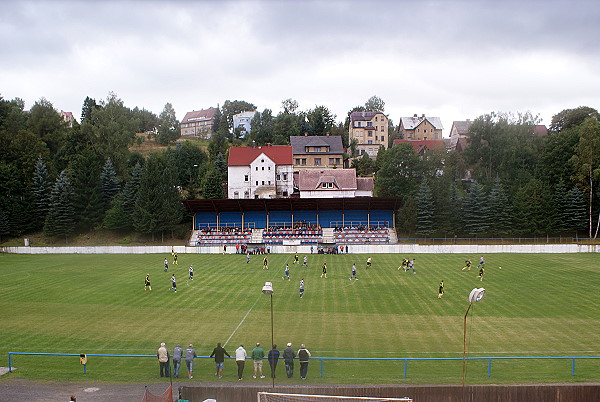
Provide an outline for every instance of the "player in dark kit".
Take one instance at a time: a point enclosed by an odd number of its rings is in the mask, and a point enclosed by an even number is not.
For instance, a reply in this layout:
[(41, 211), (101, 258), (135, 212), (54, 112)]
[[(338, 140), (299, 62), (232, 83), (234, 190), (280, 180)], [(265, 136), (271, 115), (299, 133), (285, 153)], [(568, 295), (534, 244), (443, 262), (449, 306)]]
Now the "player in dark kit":
[(327, 279), (327, 267), (326, 263), (323, 263), (322, 270), (321, 278), (323, 278)]
[(150, 280), (149, 278), (149, 274), (147, 274), (145, 278), (145, 291), (148, 290), (152, 291), (151, 286)]
[(444, 281), (442, 280), (439, 285), (439, 290), (438, 299), (441, 299), (444, 293)]
[(298, 254), (295, 254), (293, 264), (299, 264), (299, 259)]
[(463, 272), (465, 270), (470, 271), (471, 266), (472, 264), (471, 259), (467, 259), (465, 262), (465, 266), (462, 269)]
[(480, 281), (483, 281), (484, 273), (484, 268), (482, 265), (479, 271), (479, 275)]

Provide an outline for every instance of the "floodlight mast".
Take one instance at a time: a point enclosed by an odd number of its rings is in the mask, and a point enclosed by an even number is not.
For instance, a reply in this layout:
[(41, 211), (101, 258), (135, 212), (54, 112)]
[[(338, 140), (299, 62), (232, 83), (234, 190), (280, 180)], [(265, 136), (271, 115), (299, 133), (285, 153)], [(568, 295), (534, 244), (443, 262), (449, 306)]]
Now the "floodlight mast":
[[(273, 347), (274, 343), (274, 330), (273, 307), (273, 297), (272, 299), (273, 291), (273, 287), (271, 282), (265, 282), (265, 284), (262, 289), (262, 291), (265, 295), (269, 295), (270, 297), (271, 320), (271, 344)], [(272, 382), (272, 386), (274, 389), (275, 385), (275, 374), (273, 368), (269, 362), (271, 370)]]
[(466, 373), (466, 355), (467, 351), (466, 340), (466, 335), (467, 317), (471, 307), (473, 303), (478, 302), (482, 300), (485, 294), (485, 288), (474, 288), (470, 293), (468, 298), (469, 302), (469, 305), (467, 309), (464, 317), (463, 328), (463, 355), (462, 378), (462, 385), (464, 388)]

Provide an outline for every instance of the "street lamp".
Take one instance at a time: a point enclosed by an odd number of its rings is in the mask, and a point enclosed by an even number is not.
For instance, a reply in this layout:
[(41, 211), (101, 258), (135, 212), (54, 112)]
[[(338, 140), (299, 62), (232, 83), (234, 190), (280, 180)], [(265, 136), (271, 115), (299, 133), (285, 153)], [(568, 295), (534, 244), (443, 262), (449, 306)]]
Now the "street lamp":
[(464, 317), (463, 330), (463, 356), (462, 379), (462, 386), (464, 387), (465, 382), (466, 370), (466, 354), (467, 350), (466, 343), (466, 335), (467, 317), (470, 309), (473, 303), (478, 302), (482, 300), (485, 294), (485, 288), (474, 288), (470, 293), (468, 298), (469, 302), (469, 305), (467, 309)]
[[(272, 299), (273, 291), (273, 287), (271, 282), (265, 282), (265, 284), (262, 289), (262, 291), (265, 295), (269, 295), (270, 297), (271, 320), (271, 345), (274, 345), (274, 324), (273, 315), (273, 297)], [(275, 386), (275, 374), (273, 368), (274, 367), (271, 367), (272, 385), (273, 389)]]

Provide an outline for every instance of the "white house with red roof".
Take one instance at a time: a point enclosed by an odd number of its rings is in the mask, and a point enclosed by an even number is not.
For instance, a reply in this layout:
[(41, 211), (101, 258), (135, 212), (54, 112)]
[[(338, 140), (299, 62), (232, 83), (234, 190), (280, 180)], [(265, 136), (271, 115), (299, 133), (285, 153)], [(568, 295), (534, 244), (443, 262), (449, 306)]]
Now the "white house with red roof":
[(229, 148), (228, 167), (228, 198), (240, 198), (251, 199), (289, 197), (293, 191), (293, 173), (292, 146), (268, 146), (242, 147), (233, 147)]

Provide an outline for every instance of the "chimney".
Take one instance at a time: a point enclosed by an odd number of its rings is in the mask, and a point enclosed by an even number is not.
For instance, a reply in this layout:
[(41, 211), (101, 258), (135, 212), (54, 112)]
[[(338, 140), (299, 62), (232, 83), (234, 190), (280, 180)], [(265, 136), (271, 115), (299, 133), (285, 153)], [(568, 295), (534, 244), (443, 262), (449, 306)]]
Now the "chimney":
[(271, 143), (267, 143), (267, 145), (266, 143), (267, 147), (271, 147)]
[(415, 118), (419, 116), (416, 114), (415, 113), (413, 117), (415, 117)]
[(306, 132), (305, 131), (304, 136), (308, 136), (308, 133)]
[(422, 117), (420, 118), (424, 119), (425, 118), (425, 114), (422, 114)]

